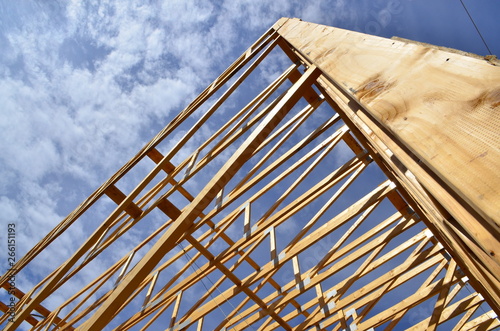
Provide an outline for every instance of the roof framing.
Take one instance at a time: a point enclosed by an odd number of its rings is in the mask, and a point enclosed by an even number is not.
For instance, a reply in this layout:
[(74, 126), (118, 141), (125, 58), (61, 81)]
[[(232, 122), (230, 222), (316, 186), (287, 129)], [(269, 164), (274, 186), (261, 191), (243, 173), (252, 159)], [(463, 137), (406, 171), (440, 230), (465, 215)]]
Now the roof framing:
[[(9, 291), (9, 279), (22, 276), (51, 243), (68, 234), (73, 224), (95, 214), (97, 206), (108, 211), (88, 238), (78, 248), (27, 292), (11, 289), (18, 300), (14, 314), (6, 303), (0, 304), (7, 331), (29, 322), (33, 330), (162, 329), (168, 330), (277, 329), (293, 330), (388, 329), (493, 329), (500, 325), (496, 315), (500, 313), (499, 206), (500, 177), (497, 170), (500, 158), (500, 70), (490, 62), (430, 47), (284, 18), (262, 36), (125, 165), (1, 277), (0, 284)], [(284, 55), (290, 60), (274, 80), (258, 74), (267, 59)], [(112, 259), (114, 247), (126, 242), (128, 253)], [(240, 107), (241, 89), (255, 97)], [(427, 315), (417, 319), (413, 311), (426, 306)], [(71, 292), (72, 279), (88, 284)], [(65, 296), (62, 304), (54, 305), (50, 298), (55, 295)], [(251, 87), (270, 82), (255, 94)], [(240, 108), (227, 114), (232, 101)], [(125, 191), (123, 183), (134, 183), (132, 190)], [(97, 274), (87, 272), (96, 266), (103, 266)], [(137, 181), (133, 169), (145, 172)], [(375, 185), (372, 176), (386, 177)]]

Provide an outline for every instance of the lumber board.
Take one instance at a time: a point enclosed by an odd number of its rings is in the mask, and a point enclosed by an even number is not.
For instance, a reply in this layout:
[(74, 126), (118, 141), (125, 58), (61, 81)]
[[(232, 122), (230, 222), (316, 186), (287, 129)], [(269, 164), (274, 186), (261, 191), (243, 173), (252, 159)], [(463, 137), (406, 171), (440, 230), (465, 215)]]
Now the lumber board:
[[(414, 329), (437, 329), (457, 318), (454, 329), (489, 329), (498, 326), (500, 278), (498, 211), (498, 142), (499, 68), (481, 58), (402, 40), (391, 40), (285, 18), (272, 27), (139, 152), (19, 262), (20, 271), (83, 214), (96, 202), (114, 202), (94, 231), (80, 247), (28, 292), (13, 291), (5, 281), (13, 272), (2, 276), (3, 287), (18, 299), (16, 320), (5, 328), (12, 331), (25, 321), (35, 330), (62, 329), (93, 330), (111, 326), (118, 331), (145, 329), (161, 325), (169, 330), (240, 330), (252, 328), (261, 330), (368, 329), (386, 324), (387, 331), (412, 324)], [(234, 98), (253, 81), (263, 60), (276, 54), (277, 45), (293, 63), (283, 65), (281, 75), (255, 93), (250, 102), (239, 103), (226, 121), (217, 121)], [(128, 171), (147, 162), (150, 169), (131, 191), (120, 191), (122, 181), (132, 179)], [(413, 308), (425, 302), (431, 311), (419, 321), (412, 318)], [(90, 262), (105, 263), (105, 270), (89, 276), (82, 271)], [(82, 276), (86, 285), (67, 292), (63, 285)], [(369, 179), (377, 165), (384, 178), (378, 186)], [(45, 299), (63, 297), (63, 302), (55, 308)], [(112, 250), (126, 243), (125, 255)], [(203, 114), (189, 118), (198, 108), (207, 109)], [(10, 308), (0, 300), (0, 311), (5, 313)], [(201, 176), (207, 177), (205, 184), (195, 185)], [(182, 123), (188, 125), (187, 131), (176, 131)], [(179, 139), (167, 140), (175, 130)]]
[[(386, 174), (400, 184), (404, 188), (402, 192), (411, 200), (415, 200), (416, 204), (410, 203), (425, 220), (441, 243), (448, 247), (461, 264), (465, 271), (470, 275), (476, 289), (481, 288), (480, 292), (487, 297), (490, 304), (496, 307), (499, 300), (498, 281), (493, 279), (498, 277), (499, 272), (495, 270), (499, 266), (498, 255), (495, 253), (499, 246), (498, 241), (499, 235), (494, 231), (489, 231), (487, 224), (477, 219), (458, 202), (453, 197), (451, 193), (437, 181), (433, 175), (421, 167), (421, 163), (414, 159), (370, 117), (360, 109), (358, 104), (341, 92), (330, 83), (320, 77), (319, 81), (321, 89), (325, 89), (327, 99), (335, 109), (341, 107), (343, 118), (362, 142), (372, 153), (375, 159), (382, 158), (378, 162), (380, 166), (386, 169)], [(452, 231), (454, 222), (453, 217), (461, 224), (463, 230), (467, 232), (468, 241), (464, 242), (465, 233), (460, 235)], [(448, 211), (444, 210), (440, 203), (448, 207)], [(468, 252), (474, 250), (474, 255)]]
[(203, 190), (204, 194), (198, 195), (195, 199), (153, 247), (128, 275), (124, 281), (112, 294), (108, 300), (80, 329), (86, 330), (105, 325), (113, 317), (109, 312), (114, 312), (121, 307), (121, 301), (130, 295), (135, 287), (147, 273), (151, 271), (166, 253), (174, 247), (177, 240), (192, 224), (199, 215), (226, 183), (231, 179), (234, 174), (264, 139), (298, 100), (301, 95), (297, 93), (303, 85), (310, 84), (320, 74), (313, 66), (290, 91), (289, 95), (280, 102), (259, 126), (232, 157)]
[(304, 22), (297, 19), (287, 19), (280, 22), (279, 34), (305, 57), (320, 68), (326, 76), (331, 77), (362, 104), (377, 121), (393, 134), (462, 199), (489, 222), (495, 231), (500, 230), (500, 178), (498, 167), (500, 160), (500, 68), (485, 60), (399, 40), (387, 39), (331, 27)]

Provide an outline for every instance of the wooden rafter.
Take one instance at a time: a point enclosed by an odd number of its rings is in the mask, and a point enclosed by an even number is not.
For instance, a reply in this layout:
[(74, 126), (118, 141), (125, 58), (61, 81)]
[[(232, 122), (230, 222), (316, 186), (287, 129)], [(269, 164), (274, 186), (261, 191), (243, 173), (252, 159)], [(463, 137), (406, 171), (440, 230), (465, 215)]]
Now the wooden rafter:
[[(498, 204), (498, 176), (491, 171), (500, 163), (498, 134), (493, 140), (487, 131), (468, 137), (461, 125), (467, 119), (487, 130), (498, 124), (498, 103), (499, 69), (486, 62), (429, 48), (308, 23), (295, 19), (281, 19), (182, 111), (134, 157), (53, 230), (1, 278), (1, 285), (18, 298), (14, 321), (8, 304), (0, 302), (5, 330), (15, 330), (25, 321), (34, 330), (96, 330), (112, 326), (116, 330), (245, 330), (302, 330), (383, 329), (437, 330), (441, 325), (451, 330), (494, 329), (500, 325), (496, 315), (500, 310)], [(42, 251), (55, 243), (71, 225), (87, 215), (94, 217), (94, 205), (101, 203), (114, 205), (85, 242), (26, 293), (9, 288), (9, 277), (22, 277)], [(234, 100), (242, 89), (268, 81), (267, 77), (254, 78), (257, 68), (280, 49), (292, 61), (283, 66), (282, 73), (244, 104)], [(139, 165), (148, 169), (147, 175), (133, 186), (130, 192), (120, 189), (122, 181), (133, 180), (128, 172)], [(127, 242), (128, 251), (120, 257), (111, 259), (113, 246)], [(430, 314), (417, 320), (414, 311), (423, 305)], [(468, 159), (469, 168), (457, 174), (456, 166)], [(447, 124), (430, 140), (439, 119)], [(54, 295), (65, 297), (63, 303), (55, 306), (50, 299)], [(230, 115), (221, 111), (228, 103), (237, 107)], [(439, 86), (449, 76), (458, 82), (450, 86)], [(96, 263), (105, 267), (97, 273), (87, 272)], [(428, 87), (422, 88), (419, 74), (425, 73)], [(71, 289), (74, 279), (87, 285)], [(205, 104), (205, 113), (192, 117)], [(464, 93), (454, 102), (450, 97), (458, 93)], [(478, 150), (466, 150), (475, 143)], [(451, 137), (461, 143), (449, 144)]]

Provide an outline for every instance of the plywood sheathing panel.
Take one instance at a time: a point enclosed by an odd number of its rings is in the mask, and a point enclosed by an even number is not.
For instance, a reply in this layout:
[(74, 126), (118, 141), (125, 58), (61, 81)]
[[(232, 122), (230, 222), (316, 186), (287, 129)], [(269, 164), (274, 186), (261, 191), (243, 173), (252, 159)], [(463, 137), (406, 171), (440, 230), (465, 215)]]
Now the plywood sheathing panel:
[(313, 24), (290, 18), (280, 27), (279, 32), (286, 40), (359, 101), (371, 115), (393, 134), (458, 195), (489, 223), (497, 233), (500, 228), (500, 173), (499, 169), (500, 159), (500, 68), (484, 60), (452, 53), (411, 43), (377, 37), (331, 27)]

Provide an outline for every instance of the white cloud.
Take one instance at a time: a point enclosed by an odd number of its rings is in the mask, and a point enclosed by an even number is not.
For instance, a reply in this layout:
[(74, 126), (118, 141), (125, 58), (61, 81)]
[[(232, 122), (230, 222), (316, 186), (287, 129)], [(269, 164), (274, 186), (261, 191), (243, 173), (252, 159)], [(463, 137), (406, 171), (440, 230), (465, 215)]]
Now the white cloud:
[(2, 211), (3, 216), (7, 223), (13, 222), (11, 221), (13, 220), (17, 220), (19, 217), (19, 211), (16, 202), (4, 196), (0, 196), (0, 208)]
[(160, 18), (164, 23), (171, 24), (172, 29), (176, 32), (182, 33), (183, 29), (192, 30), (197, 30), (198, 24), (206, 24), (207, 20), (211, 19), (214, 12), (214, 6), (211, 1), (197, 0), (186, 1), (180, 0), (164, 2), (161, 6), (160, 13)]
[[(0, 43), (6, 44), (0, 57), (0, 145), (1, 188), (0, 205), (2, 217), (24, 226), (20, 234), (24, 252), (39, 240), (65, 216), (67, 207), (61, 207), (62, 203), (73, 206), (81, 202), (83, 192), (91, 192), (137, 152), (145, 142), (152, 138), (151, 127), (162, 127), (241, 53), (281, 16), (299, 17), (316, 22), (327, 20), (331, 25), (332, 17), (350, 17), (354, 12), (345, 1), (318, 1), (308, 2), (279, 0), (273, 1), (164, 1), (161, 5), (146, 2), (104, 1), (94, 4), (74, 0), (56, 5), (55, 9), (43, 3), (10, 5), (8, 9), (13, 15), (0, 11)], [(43, 274), (75, 250), (77, 241), (66, 236), (45, 253), (46, 259), (36, 263), (38, 274)], [(270, 78), (280, 73), (281, 59), (267, 64), (262, 69)], [(74, 225), (79, 240), (88, 235), (89, 229)], [(295, 223), (289, 222), (278, 230), (295, 229)], [(196, 137), (198, 143), (208, 136), (208, 131)], [(181, 160), (189, 154), (184, 149), (176, 160)], [(118, 245), (120, 253), (129, 251), (125, 247)]]
[(147, 60), (152, 61), (156, 60), (160, 57), (164, 50), (165, 34), (164, 30), (159, 29), (155, 29), (147, 38), (146, 42), (147, 46), (146, 57)]

